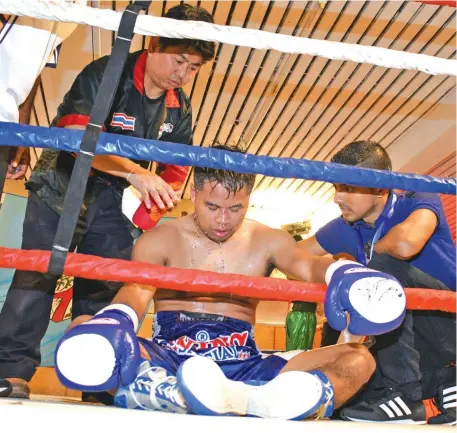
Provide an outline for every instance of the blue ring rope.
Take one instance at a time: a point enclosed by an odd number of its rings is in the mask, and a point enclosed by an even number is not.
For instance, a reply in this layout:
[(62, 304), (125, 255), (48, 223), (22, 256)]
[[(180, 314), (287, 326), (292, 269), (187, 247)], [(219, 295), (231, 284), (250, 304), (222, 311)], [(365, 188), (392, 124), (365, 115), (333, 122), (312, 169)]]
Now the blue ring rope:
[[(122, 135), (102, 133), (97, 144), (96, 154), (110, 154), (137, 160), (147, 160), (185, 166), (196, 166), (230, 170), (244, 173), (261, 174), (272, 177), (305, 179), (377, 188), (398, 189), (422, 192), (430, 192), (456, 195), (456, 178), (441, 178), (422, 175), (398, 173), (382, 170), (369, 169), (326, 162), (286, 158), (278, 158), (228, 152), (220, 150), (154, 140), (148, 140)], [(51, 128), (0, 122), (0, 146), (16, 146), (48, 148), (78, 153), (83, 131), (65, 128)]]

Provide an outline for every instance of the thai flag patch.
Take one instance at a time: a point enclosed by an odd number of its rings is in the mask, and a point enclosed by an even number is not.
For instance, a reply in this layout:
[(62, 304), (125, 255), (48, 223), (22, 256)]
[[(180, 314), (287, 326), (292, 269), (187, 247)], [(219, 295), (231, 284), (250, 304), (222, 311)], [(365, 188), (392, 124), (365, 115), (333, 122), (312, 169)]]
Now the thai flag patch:
[(122, 113), (113, 113), (112, 122), (111, 120), (110, 126), (117, 127), (119, 127), (124, 130), (131, 130), (133, 131), (135, 127), (135, 117), (131, 116), (127, 116), (126, 114)]

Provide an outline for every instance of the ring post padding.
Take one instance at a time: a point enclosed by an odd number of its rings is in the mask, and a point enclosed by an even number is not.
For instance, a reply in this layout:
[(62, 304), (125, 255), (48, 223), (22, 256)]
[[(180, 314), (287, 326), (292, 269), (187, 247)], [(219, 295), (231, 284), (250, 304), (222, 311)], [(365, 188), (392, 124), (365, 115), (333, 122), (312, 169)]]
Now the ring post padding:
[(64, 201), (62, 214), (60, 218), (49, 263), (48, 272), (55, 275), (62, 275), (68, 251), (71, 243), (82, 205), (88, 179), (99, 136), (113, 103), (134, 33), (135, 24), (140, 11), (149, 6), (150, 1), (141, 1), (139, 5), (133, 4), (128, 6), (122, 15), (116, 40), (99, 88), (90, 116), (89, 122), (84, 133), (80, 146), (80, 150), (77, 156)]

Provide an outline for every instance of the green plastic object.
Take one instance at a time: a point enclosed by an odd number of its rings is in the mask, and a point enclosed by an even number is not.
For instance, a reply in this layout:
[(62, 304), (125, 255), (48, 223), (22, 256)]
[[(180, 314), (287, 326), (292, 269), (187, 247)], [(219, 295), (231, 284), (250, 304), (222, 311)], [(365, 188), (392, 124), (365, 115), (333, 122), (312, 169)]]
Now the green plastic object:
[(308, 350), (312, 349), (317, 324), (316, 313), (316, 303), (297, 301), (292, 303), (292, 309), (288, 314), (286, 320), (286, 350)]

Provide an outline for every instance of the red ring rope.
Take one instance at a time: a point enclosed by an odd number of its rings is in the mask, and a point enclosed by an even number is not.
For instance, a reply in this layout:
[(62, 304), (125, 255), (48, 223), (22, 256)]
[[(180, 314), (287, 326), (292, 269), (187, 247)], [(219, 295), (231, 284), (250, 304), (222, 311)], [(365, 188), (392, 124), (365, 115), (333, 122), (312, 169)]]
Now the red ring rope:
[[(223, 274), (207, 271), (172, 268), (127, 260), (102, 258), (97, 256), (69, 253), (64, 270), (65, 275), (81, 277), (96, 280), (106, 280), (149, 285), (166, 289), (194, 292), (225, 293), (230, 293), (245, 297), (256, 298), (264, 300), (280, 300), (284, 301), (301, 300), (311, 302), (324, 302), (326, 286), (322, 284), (292, 281), (281, 279), (261, 277), (251, 277), (235, 274)], [(439, 290), (410, 288), (405, 290), (407, 295), (407, 308), (411, 310), (437, 310), (456, 313), (456, 299), (455, 292)], [(28, 271), (47, 272), (50, 251), (12, 249), (0, 247), (0, 267)]]

